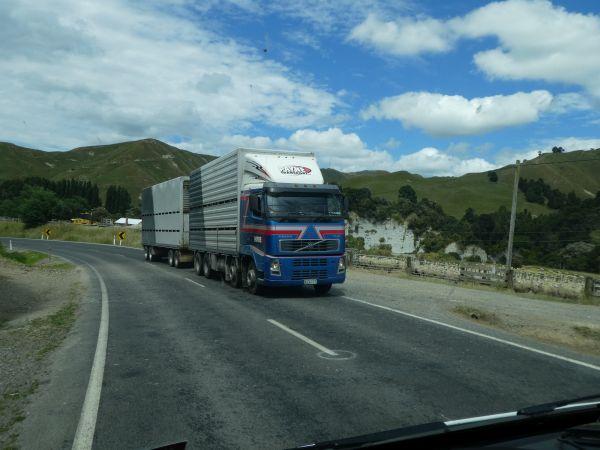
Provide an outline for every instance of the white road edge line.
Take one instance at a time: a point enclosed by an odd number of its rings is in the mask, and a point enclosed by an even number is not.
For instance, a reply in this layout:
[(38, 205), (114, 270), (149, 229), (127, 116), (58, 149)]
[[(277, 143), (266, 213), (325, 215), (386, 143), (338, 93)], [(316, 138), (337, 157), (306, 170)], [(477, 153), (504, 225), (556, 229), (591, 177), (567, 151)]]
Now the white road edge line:
[(92, 265), (85, 263), (96, 275), (100, 283), (102, 303), (101, 306), (101, 316), (96, 349), (87, 389), (79, 421), (73, 443), (72, 449), (81, 450), (87, 450), (92, 448), (101, 393), (106, 356), (108, 335), (109, 315), (108, 297), (106, 285), (101, 275)]
[(316, 348), (322, 352), (327, 354), (331, 356), (337, 356), (337, 353), (327, 348), (307, 337), (303, 335), (272, 319), (267, 319), (268, 322), (276, 326), (299, 339)]
[(347, 296), (341, 296), (344, 298), (356, 302), (368, 305), (385, 310), (430, 323), (441, 326), (461, 332), (473, 335), (518, 348), (528, 351), (546, 356), (567, 362), (594, 370), (600, 371), (600, 367), (592, 364), (566, 357), (517, 343), (478, 332), (456, 326), (432, 319), (427, 318), (399, 310), (385, 306), (354, 298)]
[(198, 282), (192, 280), (188, 278), (185, 278), (186, 280), (199, 286), (205, 288), (206, 286)]

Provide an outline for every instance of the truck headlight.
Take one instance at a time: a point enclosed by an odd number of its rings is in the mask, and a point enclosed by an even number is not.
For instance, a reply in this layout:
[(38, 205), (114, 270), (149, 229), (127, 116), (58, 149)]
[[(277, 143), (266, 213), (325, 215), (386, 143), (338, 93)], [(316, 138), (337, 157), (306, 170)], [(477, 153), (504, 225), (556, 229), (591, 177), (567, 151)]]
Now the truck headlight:
[(338, 265), (338, 273), (345, 272), (346, 268), (345, 259), (345, 257), (341, 257), (339, 260)]
[(271, 259), (270, 266), (270, 270), (271, 274), (278, 275), (280, 275), (280, 263), (278, 259)]

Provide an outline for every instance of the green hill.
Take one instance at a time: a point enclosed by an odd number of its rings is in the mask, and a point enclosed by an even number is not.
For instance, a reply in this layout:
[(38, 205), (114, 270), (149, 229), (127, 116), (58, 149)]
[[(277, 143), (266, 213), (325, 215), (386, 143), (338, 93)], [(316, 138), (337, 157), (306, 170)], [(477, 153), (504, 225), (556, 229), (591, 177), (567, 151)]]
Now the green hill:
[[(0, 180), (30, 176), (38, 176), (55, 180), (70, 178), (93, 181), (99, 185), (103, 199), (106, 188), (113, 183), (126, 187), (135, 203), (144, 187), (171, 178), (189, 173), (194, 169), (215, 158), (214, 156), (197, 154), (174, 147), (154, 139), (144, 139), (137, 141), (78, 148), (63, 152), (47, 152), (0, 142)], [(508, 166), (496, 170), (499, 180), (495, 183), (490, 182), (486, 173), (472, 173), (457, 177), (434, 177), (428, 178), (406, 172), (366, 171), (346, 173), (331, 169), (324, 169), (323, 173), (327, 182), (334, 182), (347, 187), (368, 187), (374, 195), (392, 199), (396, 198), (398, 190), (402, 185), (409, 184), (414, 188), (420, 198), (426, 197), (440, 204), (446, 213), (460, 218), (467, 207), (472, 207), (479, 213), (496, 211), (501, 204), (510, 209), (514, 167)], [(556, 154), (544, 154), (528, 162), (521, 168), (521, 177), (534, 179), (542, 178), (553, 187), (565, 192), (573, 191), (582, 198), (593, 196), (600, 188), (600, 149)], [(523, 194), (519, 192), (519, 209), (527, 209), (536, 214), (551, 212), (546, 206), (526, 202)], [(586, 160), (574, 163), (561, 163), (573, 160)]]
[[(456, 217), (461, 217), (469, 206), (479, 213), (493, 212), (503, 205), (510, 209), (515, 166), (507, 166), (496, 170), (499, 179), (496, 183), (490, 182), (486, 172), (466, 174), (459, 177), (435, 177), (427, 178), (404, 171), (390, 173), (382, 171), (353, 173), (344, 173), (331, 169), (323, 170), (326, 182), (335, 182), (344, 187), (360, 188), (365, 187), (369, 188), (374, 196), (380, 196), (391, 200), (397, 198), (398, 189), (403, 185), (411, 185), (420, 199), (425, 197), (436, 202), (442, 206), (445, 212)], [(593, 197), (600, 189), (600, 149), (584, 151), (576, 151), (559, 154), (544, 154), (521, 165), (521, 177), (531, 179), (542, 178), (551, 186), (565, 192), (573, 191), (581, 198)], [(527, 202), (523, 194), (519, 192), (518, 206), (520, 210), (527, 209), (535, 214), (548, 213), (549, 209), (542, 205)], [(565, 163), (574, 160), (583, 160), (573, 163)]]
[(112, 184), (122, 185), (127, 189), (135, 203), (144, 187), (178, 176), (188, 174), (194, 169), (213, 159), (214, 156), (197, 154), (174, 147), (154, 139), (143, 140), (106, 145), (83, 147), (63, 152), (48, 152), (21, 147), (8, 143), (0, 143), (0, 180), (5, 179), (32, 176), (38, 176), (56, 180), (67, 178), (72, 178), (91, 181), (99, 185), (102, 199), (107, 187)]

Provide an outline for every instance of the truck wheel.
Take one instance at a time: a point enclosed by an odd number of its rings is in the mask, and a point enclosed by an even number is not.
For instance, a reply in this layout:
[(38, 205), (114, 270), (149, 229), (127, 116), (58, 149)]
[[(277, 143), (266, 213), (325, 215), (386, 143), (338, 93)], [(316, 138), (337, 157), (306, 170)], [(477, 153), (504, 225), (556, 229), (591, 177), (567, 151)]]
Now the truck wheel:
[(258, 284), (257, 275), (257, 270), (254, 261), (250, 261), (246, 274), (246, 283), (248, 290), (251, 294), (257, 295), (261, 293), (263, 287)]
[(331, 288), (332, 286), (332, 284), (330, 283), (328, 284), (320, 284), (314, 285), (314, 289), (316, 294), (321, 295), (327, 294)]
[(236, 259), (233, 259), (229, 267), (230, 277), (229, 284), (233, 287), (238, 289), (241, 285), (241, 276), (240, 272), (239, 265)]
[(194, 269), (196, 274), (200, 276), (201, 275), (203, 275), (202, 260), (201, 254), (200, 253), (196, 253), (194, 257)]
[(173, 264), (175, 268), (180, 268), (181, 266), (180, 256), (180, 252), (178, 250), (174, 252), (174, 255)]
[(150, 252), (149, 247), (145, 246), (144, 247), (144, 259), (147, 261), (149, 261), (150, 257)]
[(154, 255), (152, 250), (154, 249), (152, 247), (148, 247), (148, 261), (151, 262), (155, 262), (158, 260), (158, 256)]
[(210, 255), (207, 253), (203, 255), (202, 262), (203, 275), (207, 278), (213, 278), (214, 276), (214, 271), (211, 269), (210, 264)]
[(168, 265), (172, 267), (174, 266), (174, 253), (172, 249), (169, 249), (168, 252)]

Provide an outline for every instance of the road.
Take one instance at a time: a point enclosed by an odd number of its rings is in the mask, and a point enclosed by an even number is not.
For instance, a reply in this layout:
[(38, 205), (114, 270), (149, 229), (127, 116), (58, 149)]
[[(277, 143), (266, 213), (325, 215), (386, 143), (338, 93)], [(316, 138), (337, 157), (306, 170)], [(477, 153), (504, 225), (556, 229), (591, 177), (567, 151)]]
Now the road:
[[(107, 313), (107, 345), (95, 424), (94, 449), (147, 448), (186, 439), (192, 448), (280, 448), (438, 420), (446, 420), (516, 409), (529, 404), (589, 394), (600, 389), (600, 364), (597, 360), (473, 325), (427, 316), (427, 307), (414, 316), (399, 313), (387, 306), (383, 285), (376, 291), (350, 274), (347, 282), (320, 298), (307, 291), (280, 290), (259, 298), (218, 281), (196, 276), (191, 269), (173, 269), (165, 263), (147, 263), (138, 249), (89, 244), (13, 239), (16, 248), (50, 251), (88, 269), (91, 286), (80, 308), (79, 320), (62, 348), (55, 354), (48, 379), (30, 407), (22, 443), (25, 448), (71, 448), (90, 379), (102, 316), (102, 279), (106, 287)], [(403, 290), (386, 293), (395, 298), (394, 308), (404, 303)], [(416, 297), (406, 298), (407, 313)], [(421, 295), (421, 304), (427, 304), (427, 295)]]

